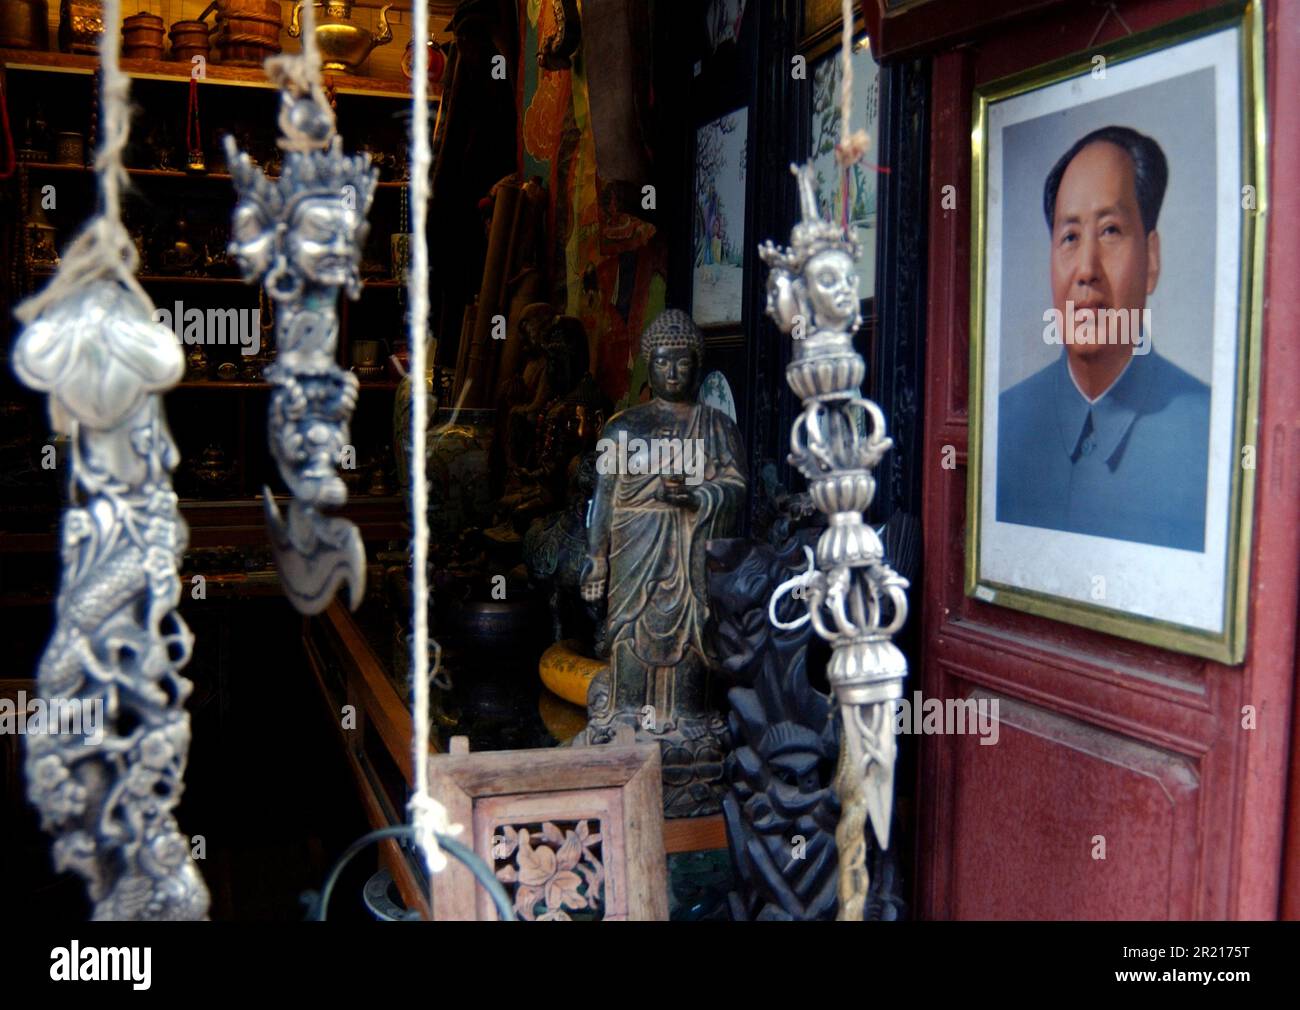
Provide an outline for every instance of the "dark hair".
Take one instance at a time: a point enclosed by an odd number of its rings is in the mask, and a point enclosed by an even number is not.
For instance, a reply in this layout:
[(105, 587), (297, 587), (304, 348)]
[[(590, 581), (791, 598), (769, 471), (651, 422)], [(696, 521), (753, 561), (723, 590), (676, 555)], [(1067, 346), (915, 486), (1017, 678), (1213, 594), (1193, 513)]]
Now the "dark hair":
[(1049, 232), (1053, 229), (1056, 202), (1060, 183), (1069, 165), (1085, 147), (1098, 142), (1111, 143), (1125, 152), (1133, 163), (1136, 194), (1145, 233), (1149, 233), (1155, 229), (1168, 180), (1168, 165), (1165, 155), (1156, 141), (1128, 127), (1108, 126), (1093, 131), (1076, 142), (1056, 163), (1047, 176), (1044, 188), (1043, 205)]

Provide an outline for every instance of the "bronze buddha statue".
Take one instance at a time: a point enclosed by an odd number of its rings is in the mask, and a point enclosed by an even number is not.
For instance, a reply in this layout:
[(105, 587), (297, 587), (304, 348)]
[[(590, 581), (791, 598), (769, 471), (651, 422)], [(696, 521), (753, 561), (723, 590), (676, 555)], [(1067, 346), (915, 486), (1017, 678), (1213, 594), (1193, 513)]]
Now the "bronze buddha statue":
[(603, 644), (610, 656), (610, 673), (594, 680), (588, 698), (588, 726), (580, 743), (608, 743), (621, 725), (635, 729), (638, 740), (658, 742), (662, 746), (665, 814), (671, 818), (717, 811), (726, 731), (720, 715), (708, 707), (708, 676), (713, 665), (703, 640), (709, 611), (705, 570), (705, 544), (710, 539), (735, 535), (748, 486), (739, 428), (727, 414), (697, 401), (704, 340), (688, 314), (668, 309), (642, 334), (641, 349), (647, 360), (653, 398), (611, 417), (597, 445), (597, 482), (588, 525), (588, 558), (581, 581), (584, 599), (605, 603), (607, 615)]

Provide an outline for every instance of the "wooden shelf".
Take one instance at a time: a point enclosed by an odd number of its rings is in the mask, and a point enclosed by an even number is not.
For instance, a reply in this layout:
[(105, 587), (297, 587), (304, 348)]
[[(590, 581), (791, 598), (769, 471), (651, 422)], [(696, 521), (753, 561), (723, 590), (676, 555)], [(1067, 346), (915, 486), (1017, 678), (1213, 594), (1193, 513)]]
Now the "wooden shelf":
[[(271, 388), (268, 383), (261, 381), (231, 380), (185, 380), (177, 384), (176, 389), (215, 390), (238, 390), (247, 391), (251, 390), (264, 391)], [(366, 381), (359, 382), (359, 390), (394, 391), (400, 386), (397, 380), (384, 380)]]
[[(97, 56), (33, 50), (0, 49), (0, 64), (10, 70), (48, 72), (90, 75), (97, 70), (99, 61)], [(409, 100), (411, 96), (409, 81), (325, 72), (324, 77), (326, 87), (341, 95), (352, 95)], [(228, 66), (209, 60), (199, 84), (274, 89), (261, 67)], [(187, 84), (191, 78), (190, 64), (163, 60), (121, 59), (121, 68), (133, 79), (170, 81)], [(430, 87), (430, 101), (441, 101), (441, 84)]]
[[(248, 284), (239, 277), (216, 277), (201, 275), (185, 275), (148, 274), (136, 276), (139, 282), (147, 284), (202, 284), (235, 285), (246, 287), (252, 292), (257, 288)], [(363, 290), (367, 288), (382, 289), (396, 289), (406, 285), (395, 280), (363, 280)], [(47, 279), (52, 277), (55, 271), (46, 269), (31, 271), (32, 278)]]
[[(184, 180), (205, 180), (229, 182), (233, 179), (229, 172), (190, 171), (174, 169), (138, 168), (126, 167), (127, 174), (133, 177), (166, 178)], [(93, 174), (93, 169), (87, 165), (51, 162), (19, 161), (18, 166), (29, 170), (80, 173), (88, 176)], [(410, 184), (405, 180), (377, 181), (377, 189), (402, 189)]]
[[(263, 545), (266, 541), (265, 522), (261, 497), (250, 497), (218, 500), (182, 498), (178, 506), (190, 530), (189, 547), (193, 549)], [(357, 524), (365, 541), (406, 540), (410, 535), (406, 500), (401, 495), (379, 496), (350, 495), (347, 504), (338, 512)], [(48, 531), (0, 531), (0, 555), (15, 553), (50, 553), (58, 550), (59, 535), (54, 528), (60, 513), (52, 508), (49, 515), (51, 527)], [(287, 495), (275, 495), (282, 512), (289, 500)]]

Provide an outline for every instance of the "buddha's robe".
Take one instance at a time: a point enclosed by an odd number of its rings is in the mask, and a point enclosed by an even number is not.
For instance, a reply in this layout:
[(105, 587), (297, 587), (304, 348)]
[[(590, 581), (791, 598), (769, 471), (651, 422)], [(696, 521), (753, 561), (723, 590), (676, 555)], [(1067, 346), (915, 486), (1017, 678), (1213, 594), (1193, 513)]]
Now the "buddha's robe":
[[(707, 590), (704, 574), (705, 544), (709, 538), (732, 536), (737, 532), (746, 484), (740, 436), (735, 423), (722, 411), (699, 403), (672, 429), (664, 428), (650, 405), (631, 408), (611, 420), (603, 435), (616, 440), (622, 430), (632, 439), (670, 438), (702, 450), (702, 482), (684, 487), (698, 491), (698, 509), (661, 501), (655, 495), (665, 487), (665, 473), (619, 472), (603, 490), (610, 495), (608, 611), (607, 640), (616, 659), (624, 646), (647, 667), (672, 667), (693, 651), (702, 661), (706, 654), (703, 635), (708, 615)], [(630, 670), (627, 679), (615, 669), (617, 706), (643, 702), (635, 685), (645, 681)], [(647, 469), (648, 460), (631, 453), (626, 470)], [(701, 462), (694, 462), (694, 473), (701, 473)]]

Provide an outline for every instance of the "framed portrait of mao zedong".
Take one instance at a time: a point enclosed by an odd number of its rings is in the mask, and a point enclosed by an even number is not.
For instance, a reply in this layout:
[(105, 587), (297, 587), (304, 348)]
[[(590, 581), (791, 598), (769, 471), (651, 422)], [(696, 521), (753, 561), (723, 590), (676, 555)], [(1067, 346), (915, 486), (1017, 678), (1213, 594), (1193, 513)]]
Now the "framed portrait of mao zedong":
[(1264, 210), (1262, 19), (1257, 4), (1236, 3), (985, 85), (975, 92), (973, 141), (972, 346), (966, 590), (978, 599), (1232, 664), (1243, 659), (1256, 417)]

